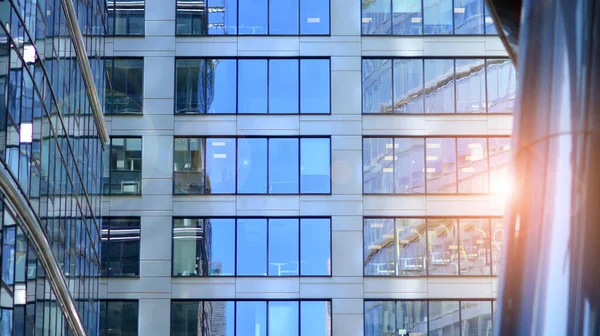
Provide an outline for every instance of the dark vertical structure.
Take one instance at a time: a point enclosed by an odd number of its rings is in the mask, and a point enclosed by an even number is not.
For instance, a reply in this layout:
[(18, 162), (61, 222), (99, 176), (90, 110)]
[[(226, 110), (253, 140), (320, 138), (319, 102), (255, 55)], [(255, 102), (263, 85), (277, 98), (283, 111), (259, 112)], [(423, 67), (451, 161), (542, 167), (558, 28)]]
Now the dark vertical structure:
[(521, 1), (488, 1), (507, 33), (504, 37), (512, 57), (517, 58), (520, 81), (518, 92), (518, 111), (515, 117), (514, 150), (515, 191), (507, 213), (505, 261), (501, 275), (501, 289), (498, 305), (496, 335), (600, 335), (600, 230), (600, 207), (598, 203), (600, 197), (600, 82), (600, 0), (559, 0), (551, 1), (531, 0)]

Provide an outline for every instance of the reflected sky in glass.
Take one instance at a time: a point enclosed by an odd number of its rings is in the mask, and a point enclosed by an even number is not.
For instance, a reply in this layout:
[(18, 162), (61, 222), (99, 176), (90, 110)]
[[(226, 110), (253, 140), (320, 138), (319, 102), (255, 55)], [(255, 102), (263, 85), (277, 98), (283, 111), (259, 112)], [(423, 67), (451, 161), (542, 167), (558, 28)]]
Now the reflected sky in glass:
[(218, 272), (218, 275), (234, 275), (235, 269), (234, 261), (235, 259), (235, 219), (223, 219), (213, 218), (206, 220), (207, 232), (209, 227), (211, 236), (210, 239), (211, 244), (210, 245), (211, 256), (209, 268), (210, 268), (211, 275)]
[(250, 275), (263, 276), (267, 274), (266, 266), (267, 262), (267, 219), (238, 219), (237, 228), (237, 275), (241, 276)]
[(271, 59), (269, 62), (269, 113), (298, 113), (299, 77), (298, 70), (298, 59)]
[(300, 81), (301, 87), (300, 91), (301, 99), (301, 113), (330, 113), (330, 61), (327, 59), (301, 59), (300, 66), (301, 77)]
[(275, 1), (271, 0), (269, 3), (269, 34), (274, 35), (298, 35), (298, 12), (299, 8), (298, 4), (298, 0), (277, 0)]
[(287, 336), (298, 336), (299, 323), (298, 318), (299, 302), (295, 301), (270, 301), (268, 304), (268, 321), (269, 335), (276, 336), (276, 335)]
[(301, 276), (331, 275), (331, 223), (331, 219), (305, 218), (300, 220), (300, 232), (301, 236), (300, 238), (301, 244), (300, 249), (301, 253), (300, 260)]
[(206, 140), (206, 165), (207, 183), (210, 187), (210, 193), (235, 193), (235, 165), (236, 143), (236, 139), (226, 138), (210, 138)]
[(236, 319), (236, 336), (267, 336), (267, 301), (238, 301), (236, 305), (237, 310)]
[(238, 141), (238, 193), (267, 193), (267, 138), (240, 138)]
[(300, 33), (306, 35), (324, 35), (329, 34), (330, 18), (330, 1), (320, 0), (300, 0)]
[(212, 71), (213, 82), (206, 86), (207, 94), (207, 102), (206, 113), (212, 114), (217, 113), (236, 113), (236, 97), (237, 93), (236, 88), (236, 60), (228, 59), (221, 59), (215, 60), (209, 59), (208, 71)]
[(299, 239), (298, 241), (299, 220), (295, 218), (285, 219), (275, 219), (273, 218), (268, 221), (269, 231), (268, 241), (269, 243), (268, 254), (269, 267), (268, 271), (270, 276), (295, 276), (299, 275), (298, 263), (298, 259)]
[(244, 59), (238, 61), (238, 113), (267, 113), (267, 87), (268, 83), (267, 72), (268, 61), (265, 59)]
[(268, 15), (267, 0), (239, 0), (239, 34), (246, 35), (262, 35), (268, 33), (268, 26), (267, 19)]
[(299, 169), (299, 139), (273, 138), (269, 140), (269, 193), (276, 194), (297, 194), (299, 191), (298, 185)]

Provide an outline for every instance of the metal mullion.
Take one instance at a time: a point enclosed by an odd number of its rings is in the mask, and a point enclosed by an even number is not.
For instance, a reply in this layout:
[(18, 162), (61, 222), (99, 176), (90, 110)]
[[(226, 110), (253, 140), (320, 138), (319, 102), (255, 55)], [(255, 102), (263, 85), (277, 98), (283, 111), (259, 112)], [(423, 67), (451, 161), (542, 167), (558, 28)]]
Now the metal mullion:
[(455, 192), (453, 193), (458, 194), (459, 194), (459, 183), (458, 170), (459, 166), (458, 157), (458, 142), (459, 138), (455, 137), (451, 139), (455, 140), (454, 141), (455, 147), (455, 153), (454, 151), (455, 157)]
[[(233, 217), (234, 231), (234, 272), (233, 277), (237, 276), (238, 272), (237, 268), (238, 254), (238, 224), (237, 226), (238, 219), (236, 216), (234, 219)], [(235, 316), (235, 306), (234, 308), (234, 318)], [(234, 336), (235, 334), (235, 327), (234, 328)], [(235, 321), (234, 324), (235, 325)]]
[(489, 267), (490, 271), (489, 276), (493, 276), (492, 259), (492, 218), (488, 216), (487, 220), (488, 228), (488, 232), (489, 242), (486, 244), (488, 249), (487, 257), (489, 258)]
[[(209, 58), (201, 60), (204, 64), (203, 75), (203, 82), (202, 80), (204, 87), (204, 103), (203, 110), (200, 114), (207, 114), (208, 112), (208, 99), (206, 99), (208, 96), (208, 86), (205, 81), (206, 81), (208, 73), (208, 65), (211, 60), (210, 58)], [(214, 72), (213, 75), (214, 77)]]
[(204, 194), (207, 194), (208, 175), (207, 170), (207, 161), (206, 163), (207, 157), (207, 138), (200, 138), (200, 145), (202, 146), (203, 152), (202, 154), (203, 158), (203, 162), (202, 162), (204, 174)]
[(298, 189), (298, 195), (300, 195), (302, 194), (301, 183), (301, 169), (300, 169), (302, 165), (301, 160), (302, 160), (301, 153), (301, 137), (299, 137), (297, 138), (298, 158), (298, 171), (297, 175)]
[(398, 231), (397, 224), (397, 218), (392, 218), (393, 222), (394, 232), (394, 247), (396, 260), (394, 260), (395, 269), (395, 276), (398, 276), (398, 266), (397, 261), (399, 257), (399, 248), (398, 244), (399, 238), (397, 235)]
[(421, 24), (422, 28), (420, 36), (421, 35), (425, 35), (424, 26), (424, 16), (425, 18), (424, 11), (424, 0), (420, 0), (421, 6)]
[[(302, 114), (302, 103), (301, 86), (302, 82), (301, 69), (301, 65), (302, 59), (298, 59), (297, 61), (298, 67), (297, 65), (298, 71), (298, 107), (297, 105), (298, 110), (298, 114)], [(299, 16), (298, 25), (300, 25), (300, 8), (299, 11)], [(300, 30), (298, 30), (298, 31), (300, 35)]]
[(269, 273), (269, 251), (270, 235), (269, 237), (270, 231), (270, 218), (265, 218), (266, 222), (266, 275), (267, 277), (271, 276)]
[(425, 238), (426, 242), (425, 246), (426, 266), (425, 264), (426, 268), (425, 276), (429, 278), (429, 259), (430, 261), (429, 254), (429, 229), (428, 231), (429, 225), (429, 218), (426, 217), (424, 218), (425, 222)]
[(265, 336), (269, 336), (269, 306), (271, 301), (269, 300), (265, 300), (266, 305), (266, 310), (265, 314), (266, 318), (266, 331)]
[(457, 99), (456, 74), (456, 59), (454, 58), (452, 59), (453, 69), (453, 81), (452, 79), (453, 84), (454, 104), (454, 114), (458, 113), (457, 104)]
[[(392, 194), (396, 194), (395, 182), (396, 180), (396, 163), (395, 150), (396, 138), (392, 137), (392, 160)], [(385, 156), (384, 159), (385, 161)]]
[(461, 273), (461, 246), (462, 246), (460, 230), (461, 232), (461, 222), (460, 218), (454, 218), (456, 219), (457, 233), (457, 240), (458, 254), (457, 263), (458, 261), (458, 266), (457, 275), (459, 276), (463, 275)]
[(424, 195), (427, 195), (428, 193), (428, 188), (427, 190), (428, 184), (428, 178), (427, 173), (428, 175), (427, 168), (427, 159), (426, 161), (427, 155), (427, 138), (423, 137), (423, 141), (424, 149), (423, 148), (424, 154), (423, 158), (424, 166)]
[(452, 0), (452, 7), (451, 11), (452, 15), (452, 35), (457, 35), (456, 32), (456, 23), (454, 10), (455, 6), (455, 0)]
[(267, 34), (265, 35), (269, 35), (271, 34), (270, 29), (270, 0), (267, 0), (267, 22), (266, 20), (267, 26)]
[(234, 168), (235, 173), (234, 182), (234, 189), (233, 193), (237, 195), (239, 190), (238, 187), (238, 172), (239, 172), (238, 168), (239, 142), (239, 138), (237, 137), (233, 140), (235, 140), (235, 154), (234, 161), (235, 159)]
[(270, 75), (271, 59), (266, 59), (267, 65), (267, 77), (266, 75), (267, 85), (266, 95), (267, 107), (266, 114), (270, 114)]
[[(488, 114), (489, 114), (489, 103), (488, 84), (488, 58), (484, 59), (484, 70), (485, 90), (485, 113)], [(485, 21), (484, 22), (484, 29), (485, 27)], [(485, 16), (484, 15), (484, 20), (485, 20)], [(485, 36), (485, 31), (484, 34)]]
[(298, 273), (296, 276), (300, 277), (302, 275), (301, 268), (301, 254), (302, 250), (301, 246), (302, 240), (301, 242), (302, 230), (302, 220), (299, 216), (298, 218), (296, 218), (298, 225), (298, 269)]
[(459, 316), (459, 334), (462, 335), (462, 300), (458, 300)]
[(267, 155), (266, 170), (267, 179), (266, 194), (270, 194), (270, 158), (271, 160), (270, 153), (270, 144), (271, 138), (266, 138), (266, 151)]
[(235, 59), (235, 63), (236, 69), (235, 67), (236, 74), (236, 78), (235, 87), (236, 91), (235, 100), (236, 98), (235, 105), (235, 109), (234, 114), (237, 114), (239, 109), (239, 59)]

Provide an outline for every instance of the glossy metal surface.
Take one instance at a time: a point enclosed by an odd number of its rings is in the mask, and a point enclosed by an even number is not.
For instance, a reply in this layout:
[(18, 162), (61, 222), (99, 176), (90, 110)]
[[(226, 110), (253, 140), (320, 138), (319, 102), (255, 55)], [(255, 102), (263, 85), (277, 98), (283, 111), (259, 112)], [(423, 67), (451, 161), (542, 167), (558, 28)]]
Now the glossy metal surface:
[(81, 32), (72, 0), (61, 0), (62, 7), (64, 8), (67, 26), (70, 32), (71, 40), (74, 47), (76, 56), (83, 78), (87, 94), (94, 119), (100, 138), (103, 144), (109, 141), (109, 137), (104, 123), (104, 119), (102, 107), (99, 100), (93, 76), (84, 43), (84, 39)]
[(517, 63), (518, 47), (519, 41), (521, 18), (521, 9), (523, 4), (523, 0), (486, 0), (488, 11), (493, 18), (499, 35), (511, 59), (516, 66)]
[(524, 0), (519, 46), (519, 83), (513, 145), (515, 177), (515, 188), (508, 212), (503, 265), (495, 329), (496, 335), (600, 335), (600, 180), (600, 2), (593, 0)]
[(49, 242), (31, 205), (26, 198), (8, 170), (3, 163), (0, 163), (0, 191), (5, 196), (4, 202), (12, 208), (11, 212), (14, 216), (16, 221), (25, 234), (32, 245), (42, 265), (51, 285), (57, 301), (61, 308), (70, 326), (71, 333), (76, 336), (83, 336), (87, 335), (79, 315), (74, 301), (70, 294), (68, 286), (55, 257)]

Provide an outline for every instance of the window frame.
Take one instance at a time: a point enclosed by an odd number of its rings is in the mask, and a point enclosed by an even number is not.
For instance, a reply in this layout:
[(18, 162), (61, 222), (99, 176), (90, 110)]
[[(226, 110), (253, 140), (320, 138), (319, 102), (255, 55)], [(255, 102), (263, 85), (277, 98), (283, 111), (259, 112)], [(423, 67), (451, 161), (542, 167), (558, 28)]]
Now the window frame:
[[(494, 272), (494, 267), (493, 250), (495, 243), (494, 239), (497, 231), (504, 233), (505, 226), (495, 231), (492, 231), (494, 221), (502, 220), (503, 216), (475, 216), (465, 215), (463, 216), (363, 216), (362, 227), (363, 232), (362, 237), (363, 269), (362, 276), (366, 278), (416, 278), (420, 277), (433, 278), (440, 277), (453, 278), (458, 277), (462, 278), (469, 277), (492, 277), (496, 278), (499, 272)], [(397, 219), (420, 219), (425, 221), (424, 231), (426, 232), (424, 241), (425, 249), (424, 274), (414, 275), (382, 275), (366, 274), (366, 269), (367, 265), (365, 262), (364, 253), (366, 245), (365, 236), (365, 225), (367, 220), (394, 220), (394, 245), (397, 246), (398, 238), (396, 234), (397, 230)], [(427, 233), (429, 230), (429, 220), (434, 220), (441, 219), (455, 220), (457, 231), (456, 239), (459, 247), (457, 254), (458, 254), (456, 263), (458, 270), (457, 274), (430, 274), (429, 268), (430, 268), (429, 236)], [(461, 220), (486, 220), (490, 239), (486, 243), (487, 255), (486, 257), (489, 261), (488, 269), (490, 273), (486, 275), (468, 274), (461, 274), (461, 255), (463, 242), (461, 238)], [(399, 253), (395, 250), (397, 255)]]
[[(175, 196), (196, 196), (227, 195), (250, 196), (252, 195), (273, 196), (324, 195), (331, 195), (333, 183), (332, 175), (333, 171), (332, 148), (332, 136), (307, 135), (297, 136), (257, 136), (253, 135), (249, 136), (227, 136), (205, 135), (201, 136), (174, 136), (173, 147), (173, 154), (175, 153), (175, 139), (212, 139), (216, 138), (221, 139), (235, 139), (235, 149), (234, 168), (235, 174), (234, 191), (231, 193), (176, 193), (175, 176), (177, 172), (173, 168), (172, 181), (172, 194)], [(269, 193), (270, 174), (269, 171), (269, 139), (298, 139), (298, 172), (297, 176), (298, 186), (298, 193)], [(238, 161), (239, 139), (251, 139), (254, 138), (267, 139), (267, 160), (266, 164), (267, 174), (266, 180), (267, 184), (267, 193), (238, 193), (239, 178), (238, 173)], [(326, 193), (301, 193), (302, 188), (301, 181), (301, 172), (300, 168), (302, 164), (301, 147), (302, 140), (306, 138), (317, 139), (327, 139), (329, 142), (329, 151), (330, 163), (329, 176), (329, 191)], [(203, 155), (204, 173), (203, 178), (205, 182), (207, 173), (206, 164), (207, 151), (205, 147)], [(173, 167), (175, 163), (175, 156), (173, 155)]]
[[(410, 56), (406, 57), (401, 56), (397, 57), (385, 57), (365, 56), (361, 58), (361, 114), (372, 116), (409, 115), (414, 115), (418, 116), (423, 115), (439, 116), (458, 115), (468, 115), (472, 116), (477, 115), (514, 115), (514, 111), (510, 112), (496, 112), (490, 111), (489, 102), (489, 96), (488, 69), (492, 61), (510, 61), (507, 57), (479, 56), (443, 57), (437, 56), (415, 57)], [(422, 65), (421, 67), (423, 79), (420, 85), (424, 93), (419, 97), (422, 101), (422, 113), (409, 113), (395, 112), (393, 107), (391, 112), (387, 113), (377, 112), (365, 112), (364, 107), (365, 96), (364, 75), (364, 66), (365, 60), (391, 61), (391, 90), (390, 95), (392, 98), (392, 105), (395, 104), (395, 60), (404, 60), (421, 61)], [(453, 112), (443, 112), (427, 113), (426, 110), (426, 60), (443, 60), (452, 61), (454, 74), (452, 79), (453, 95), (453, 101), (454, 107)], [(468, 113), (464, 112), (458, 112), (457, 101), (457, 84), (458, 80), (463, 78), (457, 78), (456, 65), (457, 61), (463, 60), (484, 60), (483, 65), (480, 71), (483, 73), (484, 81), (483, 89), (486, 91), (483, 94), (485, 101), (485, 111)], [(518, 78), (516, 80), (518, 84)]]
[[(108, 275), (108, 270), (106, 270), (106, 274), (102, 276), (102, 270), (99, 275), (104, 278), (140, 278), (140, 272), (141, 268), (140, 264), (141, 256), (141, 217), (137, 216), (104, 216), (101, 220), (102, 224), (106, 220), (110, 221), (109, 222), (107, 237), (108, 238), (107, 243), (109, 254), (110, 256), (111, 242), (112, 237), (110, 233), (112, 220), (129, 220), (127, 221), (137, 220), (139, 227), (138, 249), (137, 268), (137, 275)], [(100, 266), (103, 264), (104, 254), (101, 254)], [(108, 259), (107, 262), (111, 262)]]
[[(174, 216), (171, 221), (171, 277), (174, 278), (265, 278), (305, 278), (309, 277), (318, 278), (328, 278), (332, 277), (333, 254), (333, 236), (332, 217), (330, 216), (271, 217), (265, 216), (208, 216)], [(174, 270), (174, 263), (175, 249), (174, 238), (175, 220), (180, 219), (202, 220), (213, 219), (229, 219), (233, 220), (234, 232), (233, 247), (234, 251), (233, 268), (233, 275), (175, 275)], [(269, 219), (294, 219), (298, 220), (298, 235), (297, 239), (298, 247), (298, 262), (300, 262), (302, 257), (302, 219), (317, 219), (329, 221), (329, 275), (302, 275), (302, 268), (298, 265), (298, 275), (269, 275)], [(238, 275), (237, 265), (238, 257), (238, 219), (264, 219), (266, 227), (265, 231), (266, 237), (265, 245), (266, 245), (265, 259), (266, 263), (266, 275)]]
[[(126, 196), (136, 196), (141, 197), (142, 193), (142, 181), (143, 167), (144, 143), (143, 136), (119, 136), (115, 135), (110, 137), (110, 141), (107, 149), (104, 149), (109, 151), (108, 169), (109, 173), (108, 180), (108, 185), (109, 189), (107, 193), (104, 190), (104, 179), (102, 182), (102, 195), (110, 197), (119, 196), (117, 197)], [(140, 139), (141, 145), (141, 151), (140, 149), (141, 156), (140, 163), (139, 180), (138, 193), (120, 193), (118, 194), (112, 193), (110, 188), (112, 180), (112, 171), (113, 173), (112, 164), (112, 156), (113, 150), (112, 146), (113, 142), (113, 139), (125, 139), (123, 140), (132, 139)], [(104, 170), (104, 163), (103, 165), (103, 172)]]
[[(144, 79), (145, 61), (145, 57), (127, 56), (122, 57), (105, 57), (101, 59), (105, 62), (104, 64), (105, 72), (108, 67), (109, 61), (111, 64), (110, 68), (111, 72), (110, 76), (106, 75), (106, 83), (104, 89), (104, 101), (103, 106), (104, 115), (113, 117), (116, 116), (125, 116), (129, 117), (134, 116), (144, 116), (144, 99), (145, 83)], [(114, 79), (114, 60), (141, 60), (142, 64), (141, 93), (141, 111), (133, 113), (132, 112), (126, 113), (120, 113), (110, 112), (106, 109), (106, 105), (109, 101), (112, 101), (113, 93), (114, 89), (109, 91), (106, 87), (109, 78)], [(108, 98), (110, 93), (110, 99)]]
[[(258, 57), (253, 56), (245, 57), (219, 56), (217, 57), (175, 57), (174, 62), (175, 75), (174, 84), (174, 96), (173, 115), (178, 116), (201, 115), (227, 115), (260, 116), (271, 115), (282, 116), (313, 115), (332, 115), (332, 83), (331, 56), (306, 56), (298, 57), (294, 56), (272, 57)], [(178, 92), (177, 81), (177, 60), (186, 61), (199, 61), (222, 60), (231, 60), (235, 61), (235, 107), (235, 112), (223, 113), (206, 113), (207, 106), (203, 106), (204, 112), (195, 112), (177, 113)], [(296, 110), (299, 112), (293, 113), (274, 113), (270, 112), (270, 84), (271, 60), (298, 60), (298, 85), (297, 93), (298, 101)], [(239, 60), (266, 60), (266, 73), (267, 83), (266, 92), (267, 110), (263, 113), (239, 113), (239, 82)], [(302, 77), (301, 64), (303, 60), (318, 60), (327, 61), (329, 69), (328, 74), (329, 82), (328, 84), (329, 88), (328, 92), (329, 100), (328, 112), (322, 113), (302, 113)]]

